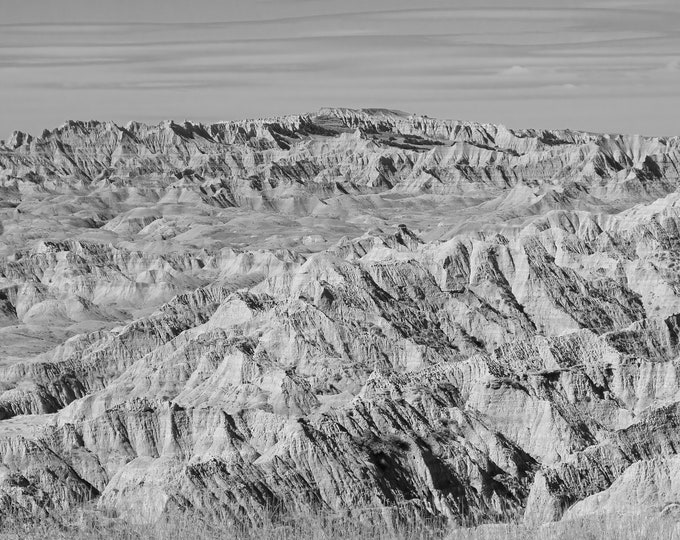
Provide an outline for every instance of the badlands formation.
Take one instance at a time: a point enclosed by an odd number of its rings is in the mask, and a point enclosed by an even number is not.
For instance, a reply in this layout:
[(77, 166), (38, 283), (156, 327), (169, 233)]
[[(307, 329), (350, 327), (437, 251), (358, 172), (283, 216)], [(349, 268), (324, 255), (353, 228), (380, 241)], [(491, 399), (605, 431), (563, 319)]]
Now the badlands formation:
[(680, 495), (680, 139), (594, 134), (570, 131), (509, 130), (502, 126), (439, 120), (387, 110), (325, 109), (313, 114), (207, 125), (166, 122), (157, 125), (71, 122), (37, 137), (16, 131), (0, 147), (0, 512), (28, 512), (94, 504), (137, 522), (153, 520), (174, 509), (195, 509), (238, 521), (258, 520), (266, 509), (341, 511), (356, 508), (383, 508), (386, 518), (404, 506), (421, 515), (471, 523), (516, 519), (537, 523), (600, 512), (647, 508), (657, 512)]

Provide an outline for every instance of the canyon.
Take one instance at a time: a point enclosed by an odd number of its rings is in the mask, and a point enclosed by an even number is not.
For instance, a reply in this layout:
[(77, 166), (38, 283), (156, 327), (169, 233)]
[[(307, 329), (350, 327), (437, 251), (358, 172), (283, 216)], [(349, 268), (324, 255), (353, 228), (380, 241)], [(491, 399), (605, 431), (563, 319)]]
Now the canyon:
[(150, 522), (175, 509), (191, 509), (238, 522), (256, 522), (271, 507), (283, 512), (380, 508), (386, 518), (404, 506), (421, 516), (475, 524), (513, 520), (537, 524), (625, 508), (658, 511), (680, 499), (680, 138), (597, 134), (565, 130), (511, 130), (504, 126), (445, 120), (388, 110), (327, 108), (311, 114), (210, 124), (70, 122), (36, 136), (16, 131), (0, 144), (0, 511), (27, 514), (94, 504), (133, 522)]

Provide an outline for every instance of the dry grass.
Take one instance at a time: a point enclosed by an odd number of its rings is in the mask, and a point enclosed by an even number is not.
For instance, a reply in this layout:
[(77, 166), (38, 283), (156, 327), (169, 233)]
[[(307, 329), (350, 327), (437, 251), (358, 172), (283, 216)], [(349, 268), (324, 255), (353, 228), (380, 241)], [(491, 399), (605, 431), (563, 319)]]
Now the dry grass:
[(606, 514), (548, 524), (538, 527), (530, 527), (522, 525), (487, 525), (471, 529), (462, 529), (450, 532), (445, 540), (680, 540), (680, 521), (673, 516), (662, 516), (658, 514), (647, 513), (643, 514)]
[(390, 521), (390, 516), (382, 511), (362, 512), (351, 517), (333, 514), (301, 515), (286, 519), (263, 519), (261, 524), (246, 528), (228, 523), (211, 522), (193, 515), (178, 514), (154, 525), (141, 525), (127, 523), (120, 519), (109, 518), (98, 512), (78, 511), (59, 519), (53, 517), (40, 519), (30, 523), (5, 517), (0, 523), (0, 539), (80, 540), (91, 539), (116, 540), (179, 540), (202, 539), (285, 540), (376, 539), (415, 540), (419, 539), (468, 540), (680, 540), (680, 523), (675, 517), (648, 514), (640, 515), (603, 515), (535, 527), (513, 524), (487, 525), (475, 528), (452, 528), (440, 522), (418, 519)]
[(226, 539), (251, 540), (328, 540), (337, 538), (418, 540), (443, 539), (448, 532), (442, 520), (424, 520), (401, 509), (397, 511), (368, 509), (348, 515), (324, 513), (283, 517), (263, 516), (259, 524), (245, 526), (226, 521), (210, 520), (196, 514), (176, 513), (153, 525), (132, 524), (116, 518), (109, 518), (99, 512), (78, 511), (72, 515), (37, 519), (30, 523), (19, 519), (0, 519), (0, 539), (80, 540), (91, 539), (132, 540), (178, 540), (201, 539), (211, 540)]

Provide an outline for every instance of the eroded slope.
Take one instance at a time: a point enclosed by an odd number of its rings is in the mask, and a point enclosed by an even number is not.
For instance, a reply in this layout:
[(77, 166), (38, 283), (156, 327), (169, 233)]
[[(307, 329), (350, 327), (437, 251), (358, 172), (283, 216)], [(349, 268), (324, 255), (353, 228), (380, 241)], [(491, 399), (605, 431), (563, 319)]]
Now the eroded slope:
[[(477, 521), (518, 516), (540, 521), (607, 508), (622, 501), (657, 506), (675, 495), (677, 433), (680, 230), (680, 141), (556, 131), (511, 131), (501, 126), (445, 121), (380, 110), (327, 109), (310, 115), (209, 125), (70, 123), (36, 138), (18, 132), (0, 146), (0, 254), (0, 507), (14, 510), (97, 501), (134, 519), (153, 519), (174, 505), (255, 521), (264, 509), (383, 507), (410, 505), (422, 514)], [(643, 477), (644, 501), (625, 487)]]

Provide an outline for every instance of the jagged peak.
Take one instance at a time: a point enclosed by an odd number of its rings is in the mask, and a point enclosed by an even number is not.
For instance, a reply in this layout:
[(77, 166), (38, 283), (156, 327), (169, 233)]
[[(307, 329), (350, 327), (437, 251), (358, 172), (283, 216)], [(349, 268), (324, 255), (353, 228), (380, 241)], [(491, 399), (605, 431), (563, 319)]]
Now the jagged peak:
[(357, 109), (344, 107), (321, 107), (315, 115), (321, 116), (325, 115), (332, 116), (358, 116), (398, 118), (406, 118), (414, 116), (413, 114), (399, 110), (384, 108), (361, 108)]
[[(154, 125), (132, 120), (120, 126), (112, 121), (86, 120), (68, 120), (56, 128), (44, 130), (39, 138), (43, 139), (78, 130), (86, 132), (103, 129), (150, 133), (159, 130), (171, 129), (179, 131), (192, 132), (202, 131), (208, 133), (255, 127), (281, 126), (294, 131), (298, 130), (322, 117), (334, 117), (352, 129), (380, 124), (386, 129), (407, 133), (411, 131), (434, 132), (440, 129), (440, 136), (446, 134), (446, 138), (462, 137), (503, 146), (508, 139), (522, 139), (533, 138), (548, 146), (559, 144), (584, 144), (589, 142), (606, 147), (617, 146), (645, 148), (678, 146), (680, 137), (649, 137), (638, 135), (614, 134), (602, 134), (566, 129), (511, 129), (503, 124), (485, 123), (462, 120), (441, 119), (422, 114), (409, 113), (400, 110), (384, 108), (370, 108), (322, 107), (317, 112), (221, 121), (210, 123), (194, 122), (190, 120), (177, 121), (167, 118)], [(13, 149), (34, 139), (30, 134), (15, 130), (2, 145), (7, 148)]]
[(25, 132), (19, 131), (14, 131), (6, 141), (0, 141), (0, 147), (7, 147), (13, 150), (24, 144), (30, 144), (33, 140), (33, 136)]

